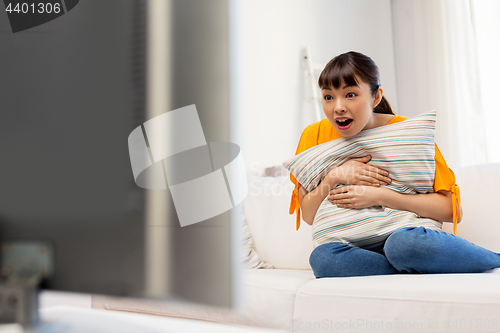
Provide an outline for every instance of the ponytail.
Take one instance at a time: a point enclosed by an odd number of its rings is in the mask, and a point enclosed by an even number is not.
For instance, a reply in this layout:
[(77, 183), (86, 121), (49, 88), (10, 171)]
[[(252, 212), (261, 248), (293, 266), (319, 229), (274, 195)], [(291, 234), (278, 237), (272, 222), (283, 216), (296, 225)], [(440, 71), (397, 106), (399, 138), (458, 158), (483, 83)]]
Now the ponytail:
[(373, 111), (374, 113), (387, 114), (394, 114), (392, 108), (390, 104), (385, 97), (386, 96), (382, 96), (382, 98), (379, 104), (375, 107)]

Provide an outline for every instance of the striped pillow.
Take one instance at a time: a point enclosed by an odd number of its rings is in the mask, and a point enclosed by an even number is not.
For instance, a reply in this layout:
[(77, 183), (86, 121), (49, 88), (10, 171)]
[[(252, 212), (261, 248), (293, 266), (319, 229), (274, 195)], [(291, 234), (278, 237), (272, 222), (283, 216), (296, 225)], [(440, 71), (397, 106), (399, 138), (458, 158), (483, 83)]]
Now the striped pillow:
[[(434, 140), (436, 117), (435, 110), (404, 121), (363, 131), (353, 137), (343, 137), (313, 147), (282, 163), (308, 192), (312, 191), (333, 167), (339, 166), (350, 159), (369, 155), (373, 156), (368, 164), (387, 170), (393, 182), (384, 186), (400, 193), (412, 194), (433, 192), (435, 169), (435, 149)], [(441, 229), (443, 223), (427, 218), (422, 218), (413, 212), (401, 211), (379, 206), (360, 209), (336, 207), (326, 197), (317, 211), (313, 224), (313, 242), (314, 246), (329, 242), (343, 242), (348, 244), (373, 250), (379, 250), (389, 235), (396, 230), (403, 227), (420, 226), (437, 230)], [(340, 184), (336, 187), (345, 186), (349, 184)]]
[(241, 254), (242, 258), (243, 267), (252, 269), (257, 268), (264, 268), (269, 269), (274, 267), (272, 265), (262, 260), (256, 250), (254, 242), (248, 226), (247, 222), (244, 217), (241, 222), (242, 234), (242, 244), (241, 248), (243, 252)]

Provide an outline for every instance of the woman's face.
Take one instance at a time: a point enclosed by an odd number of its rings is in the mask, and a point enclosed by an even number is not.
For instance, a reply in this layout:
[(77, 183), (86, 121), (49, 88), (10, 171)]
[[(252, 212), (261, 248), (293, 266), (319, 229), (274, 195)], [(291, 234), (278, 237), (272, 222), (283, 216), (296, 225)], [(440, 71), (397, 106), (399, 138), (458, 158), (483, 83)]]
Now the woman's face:
[[(342, 83), (338, 89), (331, 87), (324, 87), (322, 90), (322, 101), (324, 113), (328, 119), (342, 136), (349, 137), (357, 134), (363, 130), (375, 127), (375, 119), (373, 109), (379, 102), (379, 92), (381, 95), (381, 88), (375, 97), (371, 96), (370, 85), (356, 78), (358, 85), (352, 86), (348, 86)], [(340, 120), (346, 120), (341, 123)]]

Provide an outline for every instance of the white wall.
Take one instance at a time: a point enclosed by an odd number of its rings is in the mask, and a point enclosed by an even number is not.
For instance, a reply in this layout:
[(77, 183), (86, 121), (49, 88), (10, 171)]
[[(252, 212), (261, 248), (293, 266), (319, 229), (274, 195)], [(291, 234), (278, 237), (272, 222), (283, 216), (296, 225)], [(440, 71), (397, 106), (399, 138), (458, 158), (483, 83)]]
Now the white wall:
[(397, 113), (397, 98), (390, 0), (271, 0), (231, 0), (229, 13), (230, 25), (231, 91), (231, 110), (234, 118), (232, 141), (240, 145), (248, 172), (252, 175), (257, 175), (266, 167), (279, 164), (286, 159), (294, 155), (302, 130), (308, 125), (316, 121), (313, 106), (307, 98), (310, 90), (301, 68), (301, 53), (304, 46), (309, 46), (314, 62), (325, 64), (336, 55), (353, 50), (366, 54), (375, 61), (381, 71), (381, 82), (387, 97)]

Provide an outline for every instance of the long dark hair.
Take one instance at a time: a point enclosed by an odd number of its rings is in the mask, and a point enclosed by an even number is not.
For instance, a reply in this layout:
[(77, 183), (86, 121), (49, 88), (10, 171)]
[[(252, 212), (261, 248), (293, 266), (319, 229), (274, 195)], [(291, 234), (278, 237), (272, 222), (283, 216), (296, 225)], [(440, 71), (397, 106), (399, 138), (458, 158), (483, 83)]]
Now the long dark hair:
[[(380, 86), (379, 74), (379, 70), (374, 61), (370, 57), (357, 52), (351, 51), (339, 55), (333, 58), (324, 68), (319, 77), (318, 84), (321, 89), (325, 87), (333, 87), (338, 90), (342, 83), (349, 85), (358, 85), (356, 77), (370, 85), (372, 95), (375, 96), (377, 91)], [(384, 95), (379, 103), (372, 112), (386, 114), (394, 114), (392, 108)]]

